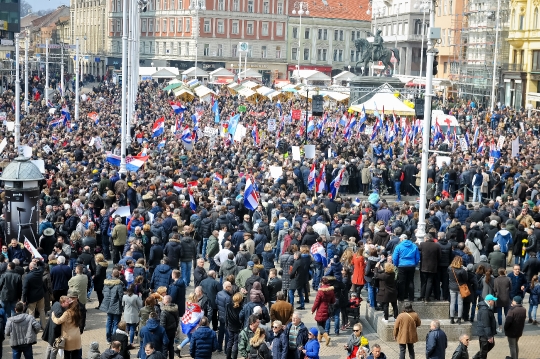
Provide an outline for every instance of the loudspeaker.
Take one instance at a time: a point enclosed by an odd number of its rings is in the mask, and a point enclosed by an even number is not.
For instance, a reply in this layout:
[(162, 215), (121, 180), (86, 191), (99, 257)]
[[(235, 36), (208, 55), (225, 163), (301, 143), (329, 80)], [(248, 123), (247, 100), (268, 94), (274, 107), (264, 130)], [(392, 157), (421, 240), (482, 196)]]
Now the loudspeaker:
[(312, 115), (315, 116), (322, 116), (324, 112), (324, 100), (322, 95), (313, 95), (312, 98)]
[(414, 106), (415, 111), (415, 115), (417, 119), (423, 119), (424, 117), (424, 99), (420, 98), (415, 98), (415, 103), (414, 101), (415, 107)]

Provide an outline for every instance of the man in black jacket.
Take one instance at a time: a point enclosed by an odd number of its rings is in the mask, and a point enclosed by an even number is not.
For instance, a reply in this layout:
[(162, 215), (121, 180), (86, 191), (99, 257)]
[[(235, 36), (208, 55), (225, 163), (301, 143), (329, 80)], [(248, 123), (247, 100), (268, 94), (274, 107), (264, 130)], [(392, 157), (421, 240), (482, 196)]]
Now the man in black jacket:
[(149, 277), (151, 278), (156, 266), (160, 265), (161, 261), (163, 258), (163, 248), (159, 241), (159, 238), (158, 238), (154, 236), (152, 237), (151, 238), (151, 244), (150, 253), (148, 261), (149, 271)]
[(197, 254), (196, 247), (196, 243), (191, 235), (191, 226), (184, 226), (183, 232), (184, 236), (180, 241), (181, 245), (181, 254), (180, 258), (181, 264), (181, 271), (183, 279), (187, 287), (190, 285), (191, 273), (192, 261), (195, 265), (194, 260)]
[(359, 239), (359, 234), (357, 229), (356, 228), (356, 227), (351, 225), (351, 220), (347, 218), (344, 220), (344, 224), (341, 228), (341, 230), (342, 236), (349, 240), (350, 236), (355, 238), (355, 242), (358, 242), (360, 238)]
[(179, 269), (179, 264), (182, 252), (182, 246), (178, 238), (178, 234), (174, 233), (165, 246), (163, 250), (164, 255), (169, 258), (169, 264), (171, 268), (175, 269)]
[(442, 296), (442, 300), (446, 301), (449, 300), (449, 281), (448, 268), (453, 258), (452, 250), (452, 246), (446, 238), (444, 233), (438, 232), (438, 243), (441, 248), (441, 255), (440, 260), (438, 264), (438, 272), (437, 281), (435, 285), (438, 286), (442, 284), (441, 292)]
[(484, 301), (478, 303), (477, 326), (477, 334), (479, 337), (480, 351), (472, 358), (477, 359), (487, 359), (487, 354), (495, 346), (494, 338), (497, 333), (496, 331), (497, 327), (493, 309), (497, 298), (490, 294), (485, 297)]
[(11, 261), (8, 265), (7, 270), (0, 278), (0, 299), (2, 303), (4, 309), (8, 318), (15, 314), (14, 310), (16, 302), (21, 298), (22, 290), (22, 283), (21, 276), (15, 272), (15, 264)]
[(207, 319), (212, 321), (213, 330), (216, 331), (218, 326), (217, 307), (216, 299), (217, 295), (223, 288), (219, 281), (216, 280), (216, 275), (215, 271), (211, 270), (208, 274), (207, 278), (206, 278), (199, 283), (202, 288), (204, 293), (207, 297), (209, 301), (209, 304), (212, 308), (212, 316)]
[(39, 312), (41, 328), (44, 328), (46, 323), (45, 316), (44, 290), (43, 279), (44, 265), (42, 261), (34, 258), (29, 265), (29, 271), (24, 278), (22, 289), (22, 300), (28, 307), (28, 313), (34, 318), (36, 307)]
[(216, 304), (218, 313), (219, 321), (218, 346), (218, 352), (221, 352), (223, 348), (223, 338), (226, 344), (229, 340), (229, 335), (226, 329), (226, 309), (229, 304), (232, 300), (232, 284), (228, 281), (223, 282), (223, 290), (217, 293), (216, 300)]
[(174, 339), (179, 323), (179, 316), (177, 304), (171, 303), (171, 296), (167, 295), (163, 297), (161, 309), (160, 320), (160, 325), (165, 329), (169, 342), (167, 347), (168, 357), (170, 359), (174, 359)]
[(296, 308), (299, 309), (304, 310), (304, 289), (309, 280), (309, 276), (310, 258), (309, 254), (304, 255), (297, 251), (294, 255), (294, 264), (290, 274), (291, 281), (290, 281), (288, 298), (291, 305), (294, 305), (294, 292), (297, 291), (300, 299), (300, 306)]
[(268, 302), (270, 297), (268, 289), (266, 282), (266, 280), (259, 275), (261, 269), (255, 266), (252, 270), (253, 275), (246, 280), (245, 284), (245, 288), (247, 293), (248, 300), (249, 302), (249, 295), (254, 283), (258, 281), (261, 285), (262, 289), (261, 289), (263, 294), (265, 298), (265, 302)]
[(435, 300), (440, 300), (440, 288), (437, 281), (438, 265), (440, 262), (442, 253), (441, 246), (434, 241), (430, 234), (426, 234), (425, 241), (420, 243), (419, 247), (421, 259), (420, 267), (421, 279), (421, 292), (420, 297), (428, 302), (433, 289)]

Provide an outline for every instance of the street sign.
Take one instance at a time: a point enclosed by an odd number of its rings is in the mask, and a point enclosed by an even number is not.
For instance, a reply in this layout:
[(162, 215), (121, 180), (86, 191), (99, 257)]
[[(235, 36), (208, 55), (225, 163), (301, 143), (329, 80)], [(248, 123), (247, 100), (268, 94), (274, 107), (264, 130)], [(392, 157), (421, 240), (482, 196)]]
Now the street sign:
[[(61, 49), (62, 47), (62, 45), (60, 44), (50, 44), (48, 45), (49, 49)], [(76, 49), (76, 45), (64, 45), (63, 44), (64, 49)], [(46, 44), (38, 44), (37, 47), (40, 48), (44, 49), (48, 47), (47, 46)]]
[(6, 58), (10, 59), (8, 58), (10, 58), (10, 53), (6, 53)]

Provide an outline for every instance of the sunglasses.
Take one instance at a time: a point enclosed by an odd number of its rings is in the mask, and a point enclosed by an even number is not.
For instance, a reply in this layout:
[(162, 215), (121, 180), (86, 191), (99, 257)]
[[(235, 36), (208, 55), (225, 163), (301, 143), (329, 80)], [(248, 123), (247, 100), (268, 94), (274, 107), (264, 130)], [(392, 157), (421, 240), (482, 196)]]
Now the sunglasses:
[(278, 326), (273, 326), (272, 328), (277, 329), (281, 328)]
[(352, 330), (355, 332), (360, 332), (360, 330)]

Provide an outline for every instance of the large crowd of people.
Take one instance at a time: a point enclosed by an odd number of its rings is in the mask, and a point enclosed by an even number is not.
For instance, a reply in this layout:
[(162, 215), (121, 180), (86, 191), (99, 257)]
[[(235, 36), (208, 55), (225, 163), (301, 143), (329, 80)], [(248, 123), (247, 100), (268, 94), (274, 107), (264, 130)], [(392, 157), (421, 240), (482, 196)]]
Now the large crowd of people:
[[(33, 148), (32, 158), (45, 160), (45, 178), (40, 184), (38, 243), (41, 259), (27, 251), (21, 243), (7, 235), (5, 219), (1, 218), (0, 294), (5, 328), (14, 355), (30, 354), (39, 327), (44, 329), (42, 337), (48, 344), (47, 359), (55, 359), (60, 349), (68, 359), (79, 359), (87, 312), (106, 312), (106, 350), (100, 354), (98, 343), (92, 343), (90, 354), (104, 359), (161, 358), (190, 355), (197, 359), (210, 358), (214, 352), (224, 352), (227, 358), (319, 359), (320, 342), (329, 347), (332, 335), (350, 334), (345, 348), (348, 358), (386, 358), (379, 345), (367, 342), (358, 319), (361, 300), (366, 297), (369, 306), (384, 312), (384, 322), (393, 322), (401, 358), (413, 354), (420, 317), (413, 311), (415, 271), (420, 271), (420, 301), (449, 301), (451, 324), (477, 321), (480, 349), (476, 358), (486, 358), (498, 334), (506, 333), (512, 358), (517, 358), (518, 342), (526, 322), (535, 326), (539, 296), (540, 202), (538, 187), (538, 118), (502, 105), (493, 114), (476, 102), (453, 101), (436, 106), (459, 120), (460, 127), (455, 133), (433, 131), (432, 148), (448, 152), (449, 161), (437, 165), (437, 155), (430, 156), (427, 174), (427, 228), (423, 242), (417, 241), (422, 131), (418, 121), (391, 116), (349, 113), (344, 105), (332, 105), (319, 120), (293, 119), (292, 112), (306, 107), (301, 95), (277, 102), (261, 99), (251, 102), (221, 86), (210, 101), (178, 99), (157, 82), (146, 81), (139, 83), (134, 119), (130, 121), (131, 138), (127, 146), (128, 164), (134, 157), (145, 162), (138, 170), (122, 173), (111, 157), (121, 155), (120, 119), (121, 89), (105, 80), (83, 95), (76, 122), (73, 93), (57, 95), (47, 104), (34, 83), (28, 112), (22, 111), (21, 144)], [(432, 322), (425, 355), (435, 357), (447, 348), (439, 322)], [(7, 122), (14, 119), (14, 94), (9, 89), (0, 97), (0, 113), (5, 111)], [(12, 132), (3, 132), (8, 143), (0, 155), (4, 166), (17, 156)], [(468, 336), (462, 336), (453, 358), (467, 358)], [(247, 132), (242, 138), (231, 134), (237, 116)], [(301, 317), (313, 313), (317, 325), (308, 329)], [(307, 159), (306, 141), (316, 147), (315, 155)], [(528, 292), (529, 314), (521, 305)], [(93, 290), (97, 295), (97, 305), (90, 309)], [(300, 160), (295, 154), (295, 145), (302, 149)], [(398, 301), (405, 302), (402, 313), (398, 313)], [(275, 119), (276, 128), (268, 127), (268, 119)], [(364, 133), (366, 125), (380, 132)], [(518, 140), (517, 154), (512, 146)]]

